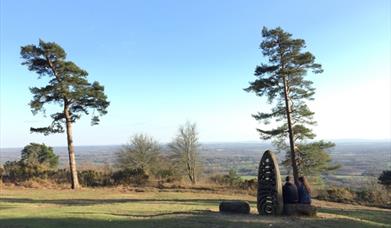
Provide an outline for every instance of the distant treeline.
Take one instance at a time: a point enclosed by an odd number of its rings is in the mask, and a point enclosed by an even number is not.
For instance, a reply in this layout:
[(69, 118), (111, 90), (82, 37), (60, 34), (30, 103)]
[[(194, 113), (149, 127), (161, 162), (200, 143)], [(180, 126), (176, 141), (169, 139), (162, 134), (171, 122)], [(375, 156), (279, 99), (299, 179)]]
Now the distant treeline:
[[(259, 160), (263, 152), (268, 149), (272, 148), (272, 144), (258, 143), (205, 143), (201, 144), (199, 152), (201, 161), (203, 159), (204, 172), (209, 173), (225, 173), (232, 169), (236, 170), (240, 176), (256, 176)], [(333, 174), (343, 176), (378, 176), (384, 170), (391, 165), (390, 161), (384, 158), (388, 156), (391, 151), (391, 146), (389, 142), (382, 141), (376, 142), (342, 142), (337, 142), (336, 147), (329, 152), (333, 160), (337, 161), (342, 165), (340, 169), (336, 170)], [(115, 164), (115, 154), (124, 146), (118, 145), (110, 146), (76, 146), (75, 149), (79, 167), (102, 166), (111, 165)], [(24, 148), (0, 148), (0, 164), (4, 164), (7, 161), (14, 161), (20, 159), (20, 151)], [(59, 156), (59, 167), (66, 168), (68, 164), (68, 153), (66, 147), (53, 147), (55, 154)], [(162, 144), (161, 149), (163, 154), (169, 153), (168, 144)], [(278, 154), (280, 161), (283, 157), (283, 154)], [(281, 166), (283, 174), (285, 167)]]

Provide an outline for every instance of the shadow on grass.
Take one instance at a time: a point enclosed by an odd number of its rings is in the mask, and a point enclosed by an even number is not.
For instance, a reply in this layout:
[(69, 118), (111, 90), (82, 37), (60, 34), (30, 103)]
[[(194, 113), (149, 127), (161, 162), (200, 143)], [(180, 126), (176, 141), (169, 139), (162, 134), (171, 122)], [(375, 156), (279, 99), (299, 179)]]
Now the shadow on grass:
[(340, 215), (347, 216), (358, 219), (362, 219), (373, 222), (378, 223), (386, 224), (391, 226), (391, 211), (370, 210), (360, 209), (337, 209), (325, 208), (321, 208), (317, 211), (321, 212)]
[[(214, 212), (210, 210), (193, 210), (189, 211), (177, 211), (160, 213), (146, 214), (138, 214), (132, 213), (113, 213), (93, 212), (82, 212), (83, 214), (94, 215), (103, 215), (127, 217), (142, 218), (149, 218), (167, 216), (186, 215), (207, 215), (218, 214), (218, 212)], [(67, 212), (70, 214), (80, 214), (80, 212)]]
[[(270, 223), (274, 227), (324, 227), (376, 227), (376, 225), (381, 225), (385, 226), (390, 224), (391, 212), (387, 211), (331, 209), (329, 208), (319, 208), (317, 211), (331, 214), (348, 216), (357, 220), (345, 218), (329, 218), (325, 219), (315, 218), (275, 217), (265, 217), (254, 215), (242, 215), (222, 214), (206, 210), (198, 210), (171, 212), (165, 212), (149, 214), (125, 213), (97, 212), (68, 212), (69, 218), (46, 218), (42, 217), (22, 218), (10, 218), (4, 219), (0, 218), (0, 227), (108, 227), (203, 227), (207, 226), (214, 227), (269, 227)], [(101, 204), (132, 203), (161, 204), (209, 205), (218, 206), (218, 204), (225, 199), (52, 199), (8, 198), (1, 198), (0, 202), (9, 203), (34, 204), (55, 204), (65, 206), (85, 206)], [(6, 210), (14, 206), (0, 206), (0, 209)], [(103, 216), (108, 219), (88, 219), (84, 217), (94, 218)], [(77, 218), (82, 214), (83, 218)], [(372, 225), (370, 222), (378, 223)]]
[[(122, 199), (124, 198), (118, 199), (52, 199), (41, 199), (19, 198), (0, 198), (0, 202), (11, 203), (17, 203), (40, 204), (54, 204), (70, 206), (87, 206), (99, 204), (110, 204), (119, 203), (140, 202), (154, 204), (160, 204), (164, 202), (169, 202), (167, 203), (174, 202), (183, 204), (196, 205), (219, 205), (220, 202), (227, 199)], [(249, 203), (255, 203), (254, 201)]]
[(15, 208), (15, 206), (1, 205), (0, 208), (0, 210), (10, 209)]
[(0, 227), (25, 228), (30, 228), (63, 227), (70, 227), (74, 228), (83, 227), (95, 227), (99, 228), (114, 227), (130, 227), (134, 228), (141, 227), (157, 227), (161, 228), (172, 227), (212, 227), (216, 228), (223, 227), (244, 227), (248, 228), (257, 227), (291, 227), (295, 228), (310, 227), (342, 227), (346, 228), (355, 227), (378, 227), (376, 226), (346, 219), (326, 219), (322, 220), (318, 219), (307, 220), (297, 219), (288, 219), (281, 217), (264, 217), (252, 215), (246, 216), (247, 215), (241, 216), (236, 215), (232, 216), (228, 215), (223, 215), (216, 213), (203, 213), (196, 215), (173, 215), (143, 219), (123, 219), (119, 220), (115, 219), (111, 220), (109, 219), (104, 220), (80, 218), (28, 218), (0, 219)]

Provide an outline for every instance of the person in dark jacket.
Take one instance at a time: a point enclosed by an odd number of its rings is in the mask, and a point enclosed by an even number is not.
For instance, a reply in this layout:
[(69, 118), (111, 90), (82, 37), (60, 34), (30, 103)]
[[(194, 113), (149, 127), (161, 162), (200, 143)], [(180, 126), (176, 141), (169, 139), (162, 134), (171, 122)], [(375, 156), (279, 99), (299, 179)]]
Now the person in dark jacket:
[(283, 187), (283, 200), (284, 204), (293, 204), (298, 203), (299, 198), (298, 197), (298, 192), (297, 188), (295, 184), (291, 183), (291, 179), (290, 176), (287, 176), (286, 178), (286, 182)]
[(299, 177), (298, 182), (298, 189), (299, 203), (304, 204), (311, 204), (311, 199), (310, 192), (311, 194), (311, 189), (308, 182), (306, 178), (302, 176), (303, 177)]

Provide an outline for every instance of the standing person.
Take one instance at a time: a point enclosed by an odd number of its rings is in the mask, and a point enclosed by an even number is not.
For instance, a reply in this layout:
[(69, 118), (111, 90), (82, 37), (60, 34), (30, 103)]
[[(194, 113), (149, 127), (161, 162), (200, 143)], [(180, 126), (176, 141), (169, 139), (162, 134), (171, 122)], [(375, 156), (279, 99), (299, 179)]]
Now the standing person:
[(297, 188), (295, 184), (291, 183), (291, 179), (290, 176), (287, 176), (286, 178), (286, 182), (283, 187), (283, 200), (284, 204), (293, 204), (298, 203), (298, 192)]
[(299, 203), (304, 204), (311, 204), (311, 189), (307, 180), (304, 176), (300, 176), (298, 180), (298, 189)]

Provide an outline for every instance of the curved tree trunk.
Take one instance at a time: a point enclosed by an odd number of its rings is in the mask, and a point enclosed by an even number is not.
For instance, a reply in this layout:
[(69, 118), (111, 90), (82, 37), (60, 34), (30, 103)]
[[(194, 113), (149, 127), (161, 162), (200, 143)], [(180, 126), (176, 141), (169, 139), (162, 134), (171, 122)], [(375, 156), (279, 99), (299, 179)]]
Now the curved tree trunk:
[(78, 180), (76, 164), (74, 148), (73, 144), (72, 131), (72, 124), (70, 115), (68, 110), (65, 106), (64, 108), (64, 112), (66, 121), (66, 127), (67, 139), (68, 149), (69, 161), (71, 177), (71, 181), (72, 189), (76, 189), (80, 188), (79, 182)]

